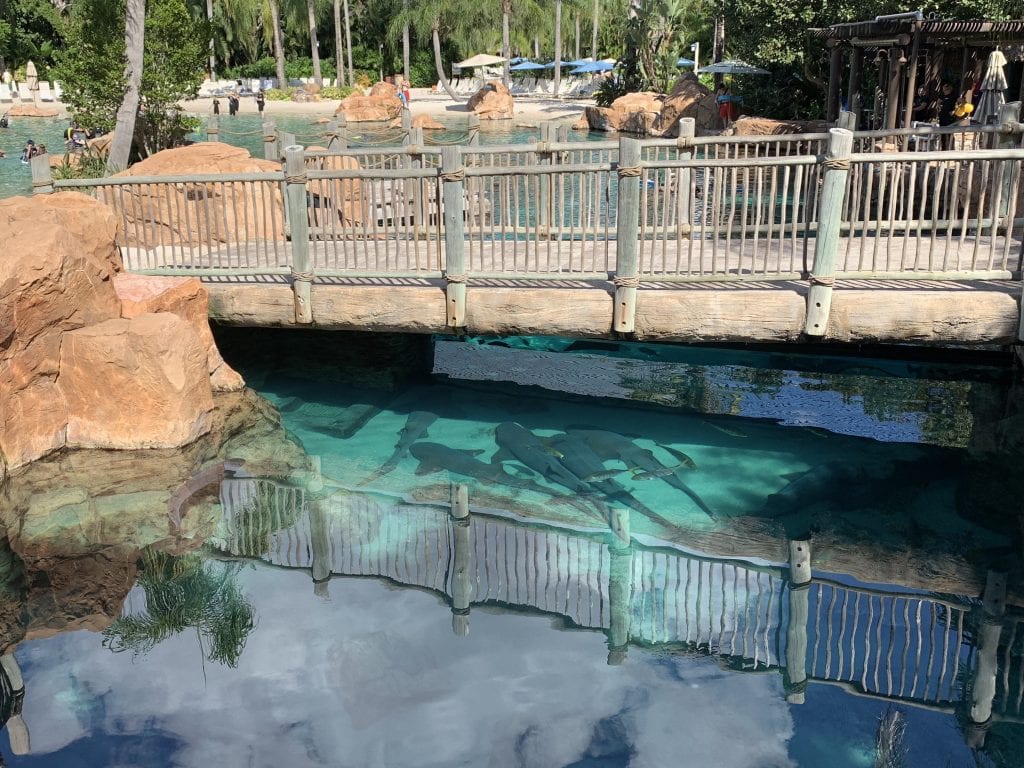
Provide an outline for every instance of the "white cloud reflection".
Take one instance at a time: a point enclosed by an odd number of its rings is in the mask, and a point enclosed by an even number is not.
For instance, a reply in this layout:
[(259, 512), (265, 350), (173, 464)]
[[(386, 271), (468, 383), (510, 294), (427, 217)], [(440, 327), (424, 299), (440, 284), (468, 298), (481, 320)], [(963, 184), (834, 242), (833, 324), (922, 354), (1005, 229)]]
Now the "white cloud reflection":
[(604, 635), (594, 632), (553, 630), (549, 618), (473, 610), (469, 638), (453, 636), (450, 613), (432, 594), (390, 588), (375, 580), (333, 580), (329, 603), (314, 597), (308, 573), (259, 568), (241, 575), (244, 588), (260, 619), (235, 670), (205, 662), (195, 634), (174, 636), (134, 663), (129, 654), (111, 654), (95, 633), (76, 632), (22, 645), (16, 652), (26, 674), (25, 718), (32, 735), (32, 754), (52, 753), (92, 734), (135, 736), (158, 730), (177, 743), (174, 754), (149, 755), (146, 765), (233, 766), (494, 766), (498, 768), (586, 765), (589, 758), (620, 755), (606, 764), (635, 766), (711, 765), (721, 768), (769, 768), (795, 765), (786, 754), (793, 725), (782, 697), (780, 675), (744, 675), (719, 670), (715, 660), (659, 657), (633, 649), (625, 666), (607, 667)]

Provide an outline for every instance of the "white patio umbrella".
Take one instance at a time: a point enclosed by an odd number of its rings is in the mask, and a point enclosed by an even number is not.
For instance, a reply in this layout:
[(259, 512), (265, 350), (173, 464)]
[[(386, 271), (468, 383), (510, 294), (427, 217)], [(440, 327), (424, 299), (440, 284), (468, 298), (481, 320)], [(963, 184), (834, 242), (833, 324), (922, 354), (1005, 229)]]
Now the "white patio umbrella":
[(477, 54), (454, 65), (460, 68), (472, 68), (477, 67), (490, 66), (502, 63), (507, 59), (499, 56), (484, 54)]
[(701, 73), (744, 75), (765, 75), (770, 74), (769, 71), (746, 63), (738, 60), (727, 60), (714, 63), (700, 68)]
[(33, 61), (29, 60), (26, 65), (26, 82), (32, 94), (34, 105), (36, 102), (38, 87), (38, 73)]
[(986, 63), (986, 70), (980, 86), (978, 103), (975, 105), (974, 120), (982, 125), (994, 120), (998, 115), (1001, 105), (1005, 103), (1005, 92), (1008, 86), (1003, 68), (1006, 63), (1006, 58), (1000, 50), (996, 49), (990, 53)]

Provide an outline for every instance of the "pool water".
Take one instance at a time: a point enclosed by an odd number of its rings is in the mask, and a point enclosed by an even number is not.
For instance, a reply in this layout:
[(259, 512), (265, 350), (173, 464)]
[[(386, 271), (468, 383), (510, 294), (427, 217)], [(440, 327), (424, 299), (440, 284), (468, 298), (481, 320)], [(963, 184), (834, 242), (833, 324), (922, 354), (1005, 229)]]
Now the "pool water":
[[(73, 476), (90, 465), (66, 461), (27, 496), (12, 488), (20, 524), (0, 556), (8, 606), (0, 710), (8, 719), (0, 749), (8, 765), (443, 766), (873, 766), (886, 755), (902, 766), (1016, 765), (1024, 732), (1020, 582), (1020, 397), (996, 359), (944, 363), (530, 338), (422, 339), (219, 328), (218, 341), (225, 356), (271, 405), (263, 432), (237, 435), (217, 473), (170, 499), (146, 490), (142, 471), (106, 470), (95, 491), (78, 493)], [(813, 580), (805, 586), (787, 567), (791, 539), (811, 543)], [(148, 508), (146, 524), (118, 526), (110, 509)], [(167, 539), (168, 518), (197, 522), (188, 538)], [(1007, 579), (1006, 610), (980, 599), (998, 593), (989, 572)]]

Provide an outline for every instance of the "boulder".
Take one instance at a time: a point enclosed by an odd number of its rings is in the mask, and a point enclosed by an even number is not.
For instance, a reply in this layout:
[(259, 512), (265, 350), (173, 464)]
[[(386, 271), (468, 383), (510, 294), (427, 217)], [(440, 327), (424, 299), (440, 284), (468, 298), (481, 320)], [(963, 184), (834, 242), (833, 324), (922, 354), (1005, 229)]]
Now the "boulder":
[(394, 85), (384, 82), (378, 82), (372, 86), (368, 95), (353, 94), (341, 100), (335, 114), (343, 114), (348, 122), (385, 122), (399, 117), (402, 110), (403, 104)]
[(831, 124), (824, 121), (784, 121), (761, 117), (743, 116), (736, 120), (733, 125), (733, 135), (748, 136), (817, 133), (827, 131)]
[[(155, 187), (143, 184), (120, 188), (125, 198), (118, 208), (123, 211), (126, 245), (148, 247), (154, 242), (184, 245), (201, 245), (262, 239), (283, 240), (284, 206), (279, 184), (217, 183), (195, 183)], [(247, 150), (218, 142), (203, 142), (159, 152), (119, 173), (120, 177), (280, 171), (280, 163), (251, 157)], [(219, 211), (217, 216), (209, 216), (211, 210)]]
[(585, 113), (591, 130), (611, 132), (625, 132), (646, 135), (654, 132), (656, 122), (661, 111), (664, 96), (651, 92), (629, 93), (615, 100), (610, 107), (585, 107)]
[[(412, 117), (411, 126), (414, 128), (420, 128), (424, 130), (446, 130), (446, 126), (435, 119), (430, 115), (426, 114), (420, 114)], [(392, 128), (401, 128), (401, 118), (397, 118), (388, 125)]]
[(590, 124), (586, 114), (581, 114), (579, 118), (572, 124), (571, 128), (575, 131), (590, 131)]
[(116, 319), (66, 332), (61, 343), (58, 386), (67, 404), (68, 417), (66, 441), (67, 447), (121, 449), (166, 448), (189, 444), (211, 429), (213, 405), (206, 349), (189, 322), (172, 313), (143, 314), (130, 319)]
[(205, 348), (211, 385), (214, 392), (235, 391), (244, 388), (245, 384), (241, 376), (225, 363), (216, 346), (208, 321), (208, 295), (199, 278), (140, 275), (124, 273), (114, 276), (114, 288), (121, 302), (121, 317), (129, 319), (143, 314), (169, 312), (188, 322)]
[(693, 118), (699, 122), (700, 103), (712, 92), (701, 84), (693, 73), (682, 76), (675, 84), (662, 105), (659, 117), (655, 125), (656, 130), (663, 136), (674, 137), (678, 135), (679, 121), (683, 118)]
[(466, 108), (477, 114), (481, 120), (510, 119), (514, 114), (514, 100), (508, 88), (500, 80), (493, 80), (488, 82), (470, 98)]
[(5, 244), (0, 256), (0, 404), (0, 450), (9, 468), (16, 468), (64, 445), (67, 406), (57, 383), (62, 333), (121, 315), (111, 276), (122, 265), (114, 240), (117, 226), (113, 211), (85, 195), (68, 191), (45, 196), (0, 199), (0, 239)]

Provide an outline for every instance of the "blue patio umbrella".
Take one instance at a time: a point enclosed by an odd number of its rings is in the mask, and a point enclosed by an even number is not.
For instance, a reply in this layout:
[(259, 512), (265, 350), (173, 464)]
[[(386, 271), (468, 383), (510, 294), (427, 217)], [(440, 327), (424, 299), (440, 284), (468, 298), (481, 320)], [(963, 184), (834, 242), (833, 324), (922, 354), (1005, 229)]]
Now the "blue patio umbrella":
[(511, 67), (510, 66), (510, 71), (525, 71), (545, 69), (545, 65), (530, 61), (523, 61), (523, 62)]
[(562, 64), (563, 67), (578, 67), (583, 66), (587, 64), (593, 63), (593, 59), (578, 59), (571, 61), (563, 61)]
[(689, 67), (695, 65), (695, 61), (684, 57), (680, 57), (676, 63), (677, 67)]
[(601, 61), (591, 61), (581, 65), (571, 72), (571, 74), (581, 74), (599, 72), (605, 72), (613, 69), (615, 65), (609, 62)]

